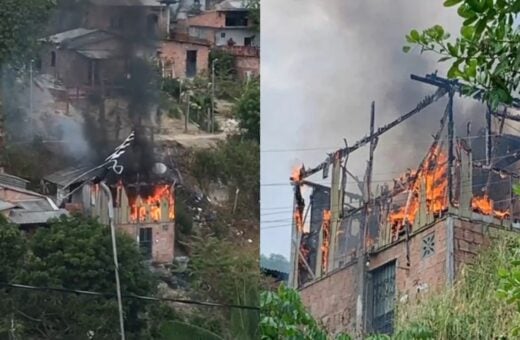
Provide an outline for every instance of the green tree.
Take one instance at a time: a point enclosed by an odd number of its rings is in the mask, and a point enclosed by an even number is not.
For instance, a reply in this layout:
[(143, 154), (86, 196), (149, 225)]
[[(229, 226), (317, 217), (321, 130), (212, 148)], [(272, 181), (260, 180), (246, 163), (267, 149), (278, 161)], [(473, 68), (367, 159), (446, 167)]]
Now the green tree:
[(259, 145), (256, 141), (244, 140), (237, 138), (231, 138), (221, 143), (214, 149), (197, 151), (194, 155), (193, 163), (191, 167), (194, 175), (199, 181), (202, 187), (206, 189), (210, 182), (216, 182), (220, 181), (229, 187), (229, 197), (233, 199), (237, 188), (239, 189), (239, 197), (236, 214), (238, 216), (251, 217), (258, 221), (259, 209), (258, 203), (259, 197)]
[[(259, 306), (259, 293), (260, 275), (257, 260), (258, 251), (254, 249), (248, 251), (243, 248), (239, 248), (231, 241), (223, 240), (210, 236), (196, 237), (192, 243), (191, 266), (191, 274), (196, 291), (200, 298), (209, 298), (213, 301), (229, 304), (234, 304), (252, 306)], [(219, 326), (219, 331), (225, 338), (249, 340), (258, 339), (259, 312), (255, 310), (245, 309), (233, 309), (216, 314), (211, 311), (212, 315), (208, 315), (206, 321), (217, 318)], [(207, 324), (204, 328), (211, 328)]]
[(240, 122), (240, 127), (245, 130), (244, 137), (254, 140), (259, 143), (260, 141), (260, 83), (259, 79), (254, 79), (246, 83), (242, 93), (235, 104), (234, 111), (236, 116)]
[(249, 9), (249, 17), (252, 23), (253, 27), (256, 32), (260, 32), (260, 0), (248, 0), (247, 6)]
[[(291, 339), (292, 340), (327, 340), (331, 338), (323, 327), (312, 317), (303, 304), (297, 291), (289, 288), (282, 284), (276, 292), (266, 291), (261, 293), (261, 318), (260, 322), (261, 340)], [(352, 338), (345, 334), (340, 334), (334, 338), (338, 340), (347, 340)]]
[[(114, 270), (112, 255), (111, 235), (108, 228), (91, 219), (76, 216), (62, 218), (53, 222), (49, 228), (40, 228), (27, 240), (28, 249), (23, 264), (17, 263), (15, 259), (24, 259), (20, 255), (23, 245), (11, 227), (9, 232), (2, 231), (0, 249), (11, 248), (10, 254), (17, 253), (17, 257), (10, 261), (18, 266), (15, 276), (17, 283), (47, 287), (59, 287), (108, 293), (115, 293)], [(23, 338), (54, 339), (72, 338), (85, 339), (88, 331), (93, 331), (98, 339), (113, 339), (118, 337), (118, 312), (116, 300), (99, 297), (19, 290), (3, 290), (1, 319), (2, 325), (10, 324), (12, 315), (22, 333), (17, 335)], [(155, 291), (156, 281), (144, 263), (134, 240), (125, 235), (118, 234), (117, 238), (122, 294), (152, 295)], [(154, 313), (155, 305), (135, 299), (124, 299), (125, 324), (129, 339), (147, 337), (155, 328), (146, 317)], [(18, 244), (11, 247), (9, 243)]]
[(446, 0), (443, 4), (447, 7), (458, 6), (457, 12), (463, 21), (459, 37), (453, 40), (448, 32), (440, 25), (436, 25), (421, 32), (413, 29), (406, 37), (407, 42), (411, 44), (402, 48), (407, 53), (413, 45), (420, 48), (421, 53), (426, 51), (437, 53), (442, 57), (438, 61), (451, 61), (451, 66), (447, 74), (449, 78), (462, 80), (468, 85), (465, 89), (465, 94), (474, 95), (478, 89), (485, 90), (483, 100), (495, 108), (500, 104), (510, 104), (513, 99), (513, 95), (518, 93), (520, 84), (520, 30), (516, 20), (520, 11), (520, 1), (516, 0)]
[(0, 69), (7, 63), (14, 63), (18, 66), (21, 66), (17, 63), (26, 61), (33, 56), (37, 48), (37, 38), (41, 37), (42, 27), (47, 21), (49, 13), (55, 4), (55, 0), (2, 0), (0, 4)]
[(260, 262), (262, 266), (269, 269), (273, 269), (278, 271), (288, 273), (290, 269), (290, 264), (288, 260), (282, 255), (278, 254), (270, 254), (269, 257), (268, 257), (263, 254), (261, 254)]

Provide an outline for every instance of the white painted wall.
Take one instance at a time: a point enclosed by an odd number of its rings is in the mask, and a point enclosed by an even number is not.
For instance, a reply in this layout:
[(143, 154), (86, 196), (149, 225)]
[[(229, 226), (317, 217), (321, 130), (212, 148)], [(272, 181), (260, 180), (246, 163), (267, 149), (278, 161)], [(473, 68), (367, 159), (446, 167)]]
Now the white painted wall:
[(227, 45), (229, 39), (232, 38), (235, 43), (235, 46), (244, 46), (245, 38), (255, 36), (252, 43), (253, 46), (259, 46), (260, 42), (260, 38), (258, 33), (248, 30), (242, 29), (236, 28), (238, 29), (231, 29), (227, 28), (229, 29), (217, 30), (215, 32), (215, 42), (217, 46), (223, 46)]

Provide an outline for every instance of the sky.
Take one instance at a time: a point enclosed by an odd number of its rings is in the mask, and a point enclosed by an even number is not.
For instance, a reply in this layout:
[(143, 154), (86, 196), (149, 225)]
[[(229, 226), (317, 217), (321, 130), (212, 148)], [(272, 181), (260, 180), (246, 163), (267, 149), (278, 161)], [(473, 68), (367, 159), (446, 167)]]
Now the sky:
[[(410, 80), (410, 73), (422, 75), (439, 70), (441, 75), (448, 65), (439, 65), (434, 56), (413, 51), (407, 54), (402, 52), (406, 34), (413, 28), (424, 29), (439, 23), (456, 36), (460, 25), (455, 9), (442, 7), (442, 0), (383, 0), (361, 1), (329, 0), (325, 1), (307, 0), (262, 0), (261, 15), (261, 212), (261, 253), (266, 254), (277, 253), (289, 258), (293, 195), (289, 180), (291, 170), (301, 163), (310, 168), (323, 161), (328, 153), (344, 145), (344, 138), (353, 143), (368, 133), (370, 106), (373, 99), (376, 103), (376, 127), (387, 123), (413, 108), (426, 95), (434, 92), (435, 88)], [(443, 100), (387, 133), (380, 139), (375, 153), (374, 184), (389, 181), (408, 168), (415, 167), (426, 151), (439, 124), (444, 107)], [(368, 147), (359, 150), (349, 158), (349, 169), (362, 178), (368, 154)], [(456, 99), (455, 112), (460, 121), (477, 109)], [(319, 173), (310, 179), (320, 183), (324, 182)]]

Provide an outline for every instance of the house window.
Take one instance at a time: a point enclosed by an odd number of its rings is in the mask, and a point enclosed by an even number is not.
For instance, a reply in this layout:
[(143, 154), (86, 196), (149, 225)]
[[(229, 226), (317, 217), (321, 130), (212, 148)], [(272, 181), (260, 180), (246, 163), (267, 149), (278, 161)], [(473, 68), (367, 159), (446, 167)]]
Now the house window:
[(152, 257), (152, 228), (140, 228), (139, 233), (139, 246), (142, 253), (148, 259)]
[(425, 258), (434, 254), (435, 252), (435, 234), (433, 233), (431, 234), (426, 236), (422, 239), (421, 248), (421, 252), (422, 258)]
[(222, 37), (220, 38), (225, 38), (226, 37), (226, 33), (225, 32), (221, 32), (220, 36)]
[(253, 38), (254, 37), (248, 37), (244, 38), (244, 46), (252, 46)]
[(55, 67), (56, 65), (56, 53), (57, 52), (53, 51), (51, 53), (51, 67)]
[(230, 27), (243, 27), (248, 26), (248, 19), (247, 12), (245, 11), (243, 12), (234, 12), (226, 13), (225, 24), (225, 26)]
[(375, 333), (382, 333), (389, 334), (393, 333), (394, 312), (395, 296), (395, 261), (380, 267), (371, 272), (372, 282), (372, 293), (371, 297), (372, 301), (371, 306), (371, 331)]
[(115, 29), (121, 29), (123, 26), (123, 18), (119, 16), (112, 16), (110, 19), (110, 28)]

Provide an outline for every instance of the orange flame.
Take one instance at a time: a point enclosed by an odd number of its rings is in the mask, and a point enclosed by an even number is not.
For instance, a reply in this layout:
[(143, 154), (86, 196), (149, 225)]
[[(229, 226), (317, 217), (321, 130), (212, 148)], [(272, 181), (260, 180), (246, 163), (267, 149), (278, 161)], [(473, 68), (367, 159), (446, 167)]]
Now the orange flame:
[(419, 194), (421, 190), (421, 185), (425, 185), (426, 202), (427, 212), (437, 214), (447, 209), (447, 157), (441, 149), (438, 147), (430, 151), (427, 160), (423, 168), (414, 173), (409, 173), (399, 179), (406, 185), (410, 185), (415, 177), (417, 177), (412, 188), (409, 189), (409, 198), (406, 204), (398, 209), (389, 214), (389, 221), (393, 227), (401, 227), (405, 222), (414, 223), (419, 207)]
[(301, 182), (302, 178), (302, 174), (303, 166), (298, 166), (300, 167), (294, 167), (291, 175), (290, 180), (296, 182)]
[(295, 207), (294, 218), (295, 224), (298, 231), (299, 232), (303, 232), (303, 214), (301, 210), (297, 207)]
[(322, 254), (322, 271), (325, 272), (328, 267), (329, 248), (330, 242), (330, 228), (331, 214), (330, 210), (325, 210), (323, 211), (322, 234), (322, 244), (321, 248)]
[(166, 206), (168, 211), (168, 220), (174, 220), (175, 218), (174, 199), (172, 190), (169, 185), (159, 185), (154, 188), (153, 194), (144, 199), (142, 197), (138, 196), (131, 205), (130, 220), (133, 222), (145, 222), (148, 217), (155, 222), (159, 222), (163, 220), (162, 213), (163, 207)]
[(509, 215), (509, 211), (494, 210), (494, 203), (493, 201), (486, 192), (482, 197), (473, 197), (471, 201), (471, 208), (475, 211), (485, 215), (493, 215), (498, 218), (501, 219), (507, 218)]

